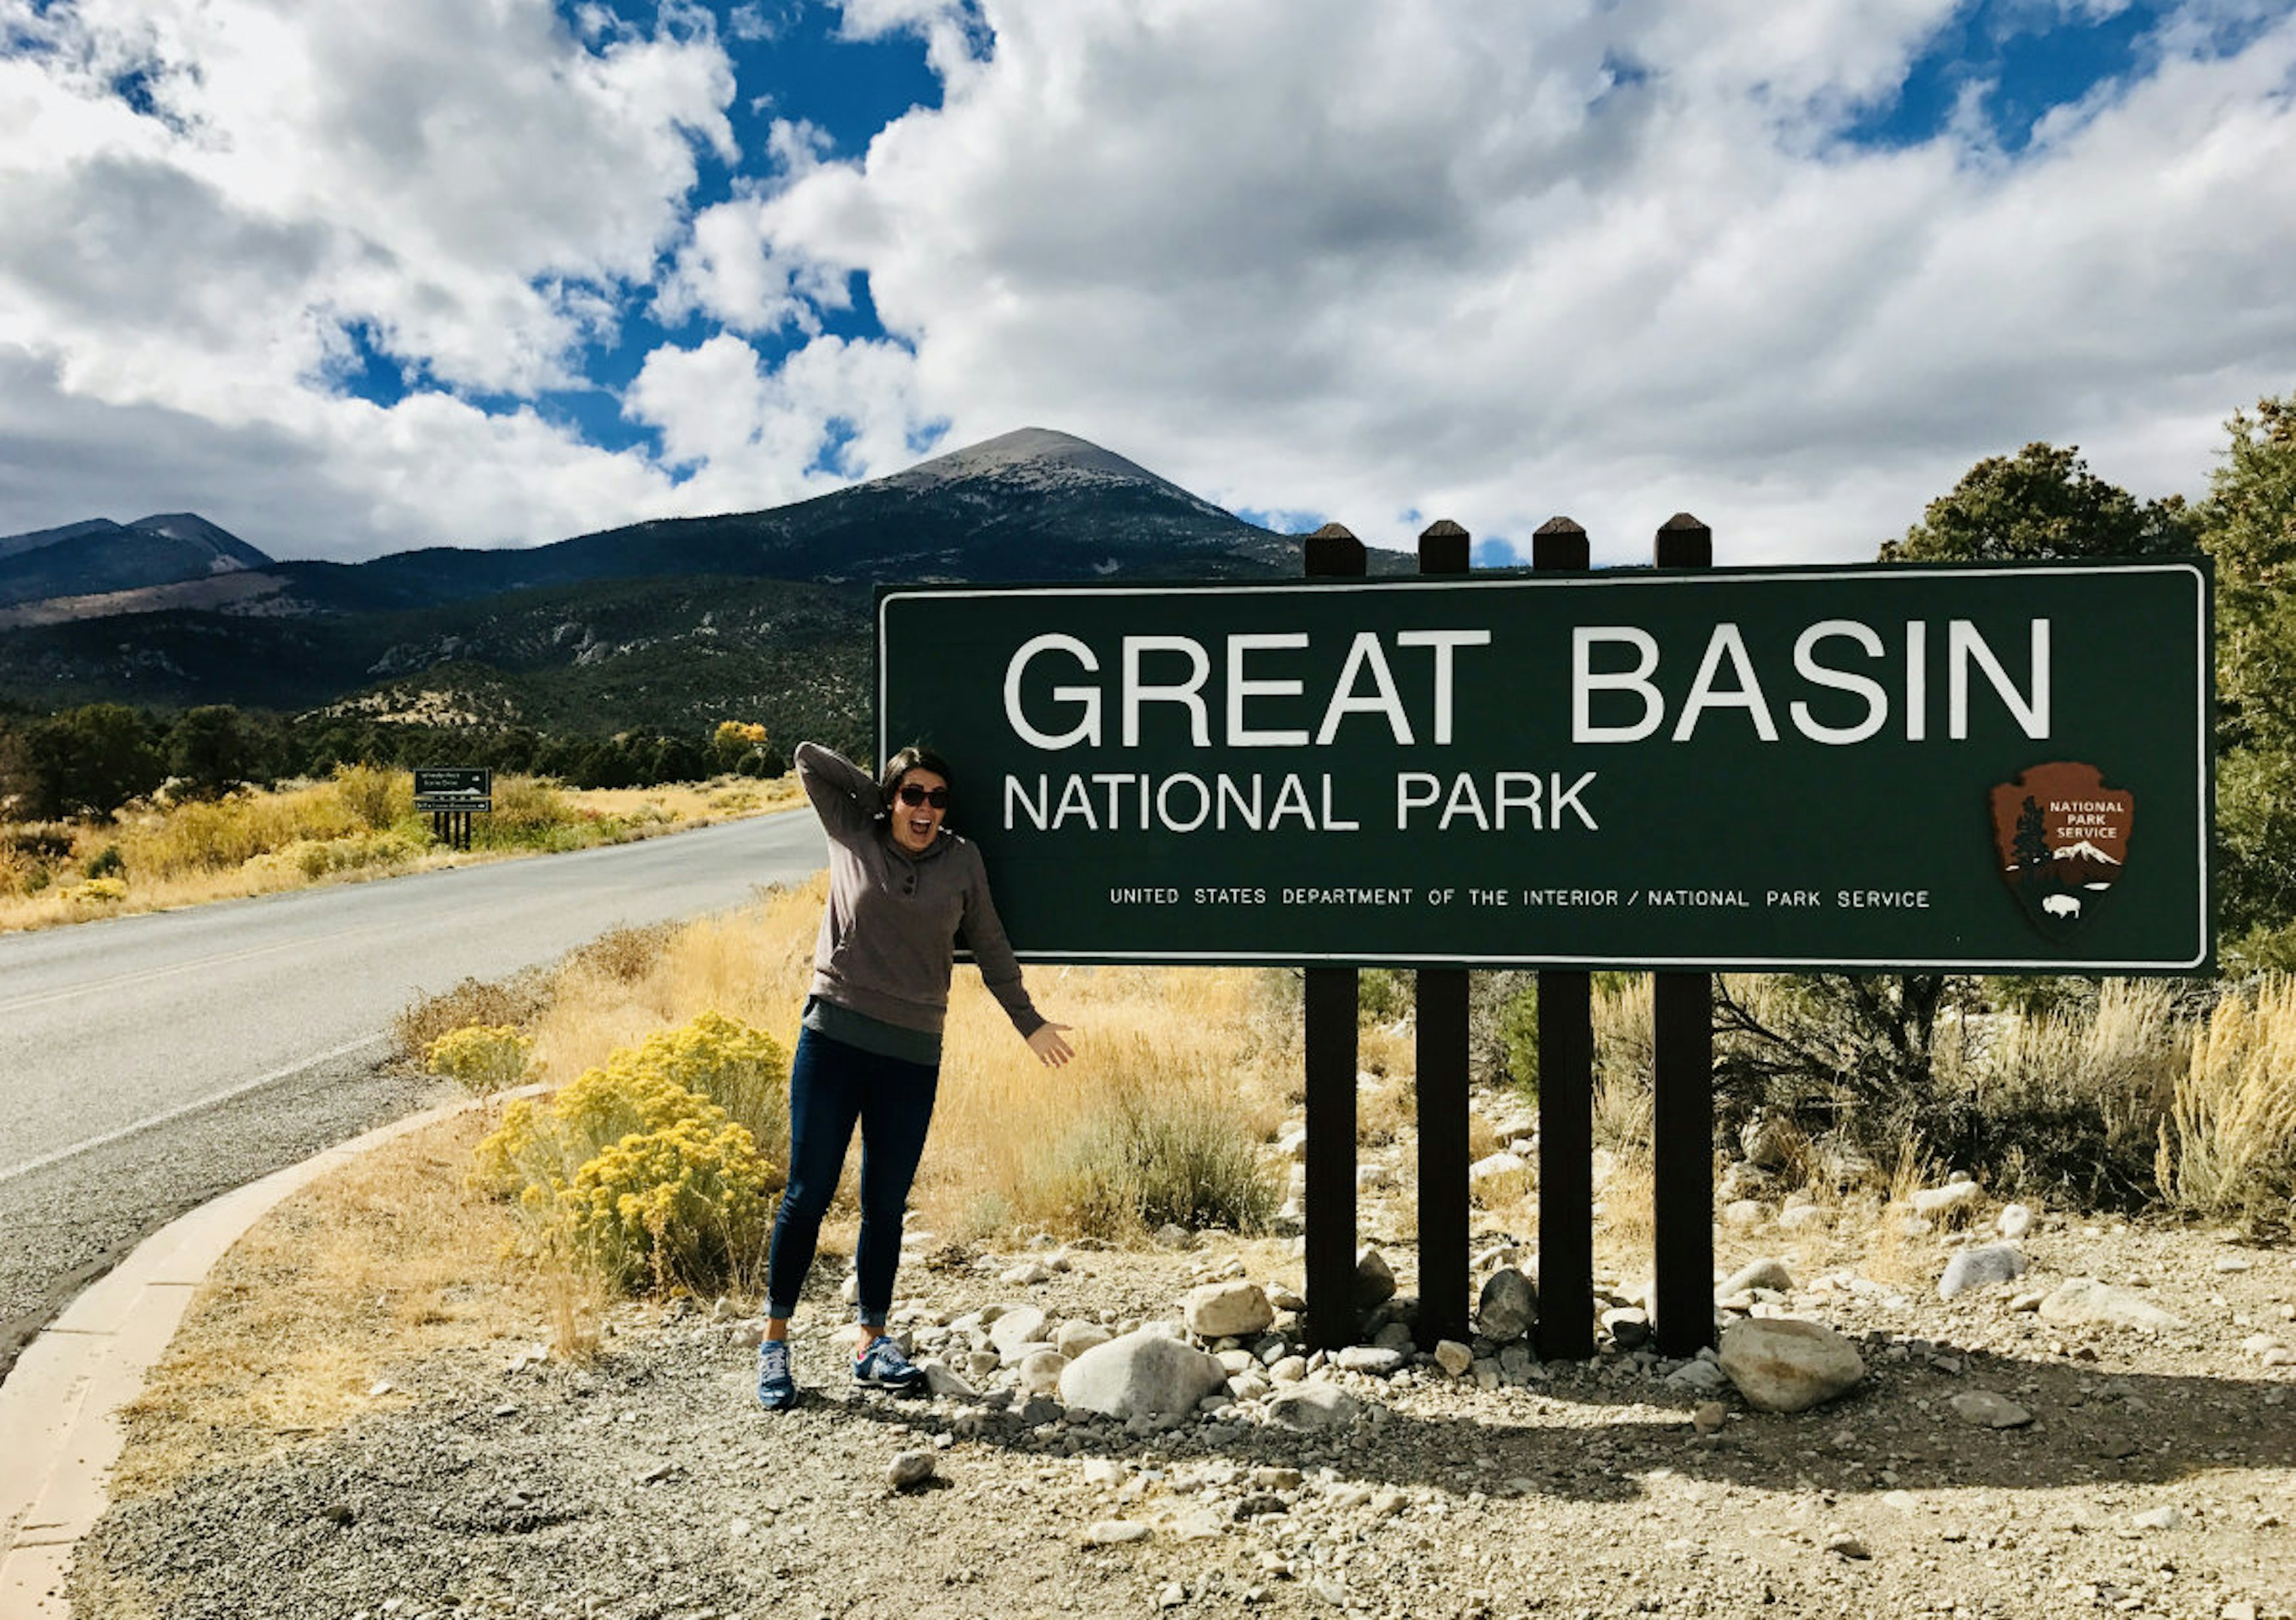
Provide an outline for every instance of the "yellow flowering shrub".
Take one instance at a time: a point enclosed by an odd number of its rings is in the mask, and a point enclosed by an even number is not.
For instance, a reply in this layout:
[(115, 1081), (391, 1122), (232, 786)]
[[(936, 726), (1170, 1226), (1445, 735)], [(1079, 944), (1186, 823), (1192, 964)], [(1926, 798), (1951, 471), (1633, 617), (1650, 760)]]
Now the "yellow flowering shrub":
[(500, 1127), (479, 1145), (473, 1180), (504, 1196), (514, 1197), (544, 1230), (619, 1285), (711, 1291), (754, 1274), (764, 1256), (780, 1173), (760, 1152), (751, 1130), (689, 1081), (746, 1076), (779, 1060), (778, 1046), (757, 1032), (713, 1014), (617, 1052), (538, 1107), (525, 1099), (511, 1103)]
[(86, 880), (70, 890), (73, 900), (93, 904), (102, 904), (124, 901), (128, 892), (125, 879), (107, 876)]
[(452, 1030), (430, 1043), (425, 1060), (432, 1071), (455, 1080), (475, 1092), (484, 1094), (515, 1085), (523, 1078), (533, 1045), (532, 1040), (510, 1025), (472, 1025)]
[(760, 1150), (771, 1156), (786, 1157), (788, 1057), (781, 1044), (767, 1033), (711, 1010), (678, 1028), (649, 1035), (632, 1054), (635, 1061), (657, 1069), (676, 1084), (712, 1100), (749, 1130)]

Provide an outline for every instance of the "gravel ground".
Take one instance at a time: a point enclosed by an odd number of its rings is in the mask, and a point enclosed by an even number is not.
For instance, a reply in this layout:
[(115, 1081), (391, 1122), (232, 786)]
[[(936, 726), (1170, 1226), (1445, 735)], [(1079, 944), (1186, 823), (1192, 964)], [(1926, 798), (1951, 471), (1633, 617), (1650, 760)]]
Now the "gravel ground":
[[(82, 1616), (620, 1616), (1194, 1615), (1337, 1616), (2152, 1615), (2203, 1620), (2270, 1620), (2296, 1608), (2296, 1374), (2269, 1347), (2296, 1346), (2296, 1255), (2186, 1229), (2044, 1221), (2026, 1240), (2028, 1277), (1939, 1302), (1934, 1285), (1949, 1242), (1926, 1236), (1876, 1279), (1856, 1269), (1863, 1241), (1767, 1227), (1724, 1234), (1725, 1259), (1786, 1258), (1797, 1286), (1752, 1308), (1824, 1321), (1857, 1343), (1869, 1370), (1849, 1395), (1792, 1417), (1754, 1413), (1726, 1387), (1726, 1421), (1706, 1436), (1690, 1420), (1708, 1395), (1665, 1380), (1680, 1365), (1611, 1346), (1592, 1361), (1452, 1377), (1425, 1358), (1387, 1378), (1319, 1370), (1365, 1403), (1352, 1426), (1306, 1436), (1269, 1425), (1256, 1398), (1153, 1435), (1078, 1414), (1032, 1424), (998, 1401), (906, 1400), (850, 1388), (829, 1300), (797, 1340), (801, 1405), (769, 1415), (751, 1397), (754, 1326), (741, 1307), (623, 1309), (591, 1366), (465, 1352), (402, 1366), (353, 1425), (113, 1509), (79, 1548), (72, 1598)], [(1021, 1305), (1111, 1326), (1173, 1315), (1190, 1286), (1225, 1275), (1298, 1282), (1291, 1246), (1215, 1240), (1191, 1252), (1039, 1248), (1016, 1256), (940, 1254), (903, 1271), (906, 1326), (919, 1347), (965, 1365), (967, 1313)], [(2074, 1275), (2134, 1288), (2187, 1324), (2157, 1332), (2043, 1321), (2030, 1297)], [(2021, 1428), (1980, 1427), (1949, 1403), (1973, 1390), (2005, 1396), (2032, 1414)], [(933, 1477), (906, 1491), (888, 1485), (888, 1465), (910, 1450), (931, 1455)], [(1033, 1262), (1043, 1281), (1006, 1280)]]

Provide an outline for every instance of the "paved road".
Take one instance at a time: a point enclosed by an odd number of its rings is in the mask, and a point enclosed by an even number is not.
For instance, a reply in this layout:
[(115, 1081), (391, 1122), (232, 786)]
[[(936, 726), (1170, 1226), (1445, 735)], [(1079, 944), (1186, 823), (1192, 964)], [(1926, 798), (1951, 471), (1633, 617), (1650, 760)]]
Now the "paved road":
[(199, 1202), (435, 1099), (426, 1083), (378, 1073), (392, 1018), (416, 995), (549, 961), (613, 928), (700, 914), (746, 903), (761, 885), (802, 879), (826, 858), (817, 822), (802, 812), (747, 820), (628, 845), (463, 868), (0, 937), (0, 1377), (34, 1331), (143, 1236)]

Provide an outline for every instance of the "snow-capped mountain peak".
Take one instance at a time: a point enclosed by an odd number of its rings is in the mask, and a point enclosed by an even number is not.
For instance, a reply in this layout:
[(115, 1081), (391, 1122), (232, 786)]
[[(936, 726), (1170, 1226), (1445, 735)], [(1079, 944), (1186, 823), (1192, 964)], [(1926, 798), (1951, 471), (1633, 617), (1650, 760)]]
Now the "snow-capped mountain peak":
[(1122, 456), (1078, 437), (1055, 430), (1026, 427), (952, 451), (874, 481), (882, 487), (918, 492), (954, 483), (988, 482), (1012, 488), (1075, 493), (1102, 487), (1129, 486), (1152, 487), (1212, 513), (1216, 507)]
[(2122, 860), (2108, 854), (2085, 839), (2071, 845), (2052, 850), (2053, 858), (2059, 860), (2086, 858), (2112, 865), (2122, 864)]

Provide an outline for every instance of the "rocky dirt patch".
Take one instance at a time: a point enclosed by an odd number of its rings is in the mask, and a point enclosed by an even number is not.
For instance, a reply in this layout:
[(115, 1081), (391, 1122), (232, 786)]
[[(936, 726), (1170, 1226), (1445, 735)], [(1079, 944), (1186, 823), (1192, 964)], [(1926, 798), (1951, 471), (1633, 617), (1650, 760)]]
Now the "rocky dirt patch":
[[(1587, 1362), (1542, 1366), (1519, 1340), (1389, 1356), (1305, 1357), (1295, 1309), (1240, 1338), (1215, 1341), (1234, 1376), (1197, 1410), (1172, 1418), (1100, 1418), (1044, 1393), (1043, 1348), (1169, 1321), (1197, 1287), (1246, 1279), (1283, 1304), (1300, 1274), (1295, 1244), (1215, 1240), (1192, 1251), (1051, 1247), (910, 1264), (899, 1328), (977, 1393), (909, 1400), (852, 1390), (833, 1297), (809, 1305), (796, 1345), (801, 1404), (770, 1415), (751, 1398), (754, 1328), (744, 1305), (622, 1309), (591, 1366), (463, 1349), (397, 1367), (357, 1421), (117, 1505), (80, 1548), (72, 1593), (82, 1616), (625, 1616), (688, 1620), (900, 1613), (1006, 1617), (1072, 1613), (1292, 1616), (2152, 1615), (2197, 1620), (2287, 1616), (2296, 1590), (2296, 1256), (2188, 1230), (2079, 1224), (2045, 1216), (2022, 1240), (2023, 1275), (1936, 1297), (1954, 1243), (1927, 1235), (1867, 1272), (1843, 1237), (1808, 1225), (1727, 1231), (1724, 1270), (1775, 1260), (1757, 1283), (1733, 1278), (1726, 1321), (1787, 1315), (1824, 1322), (1854, 1346), (1866, 1374), (1845, 1395), (1798, 1414), (1756, 1413), (1714, 1366), (1636, 1350), (1636, 1289), (1612, 1280), (1603, 1352)], [(2173, 1316), (2167, 1328), (2041, 1307), (2082, 1278)], [(1366, 1322), (1367, 1344), (1398, 1350), (1405, 1297)], [(1508, 1235), (1485, 1231), (1481, 1280), (1510, 1261)]]

